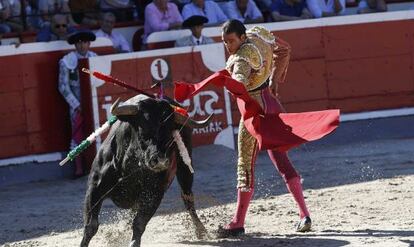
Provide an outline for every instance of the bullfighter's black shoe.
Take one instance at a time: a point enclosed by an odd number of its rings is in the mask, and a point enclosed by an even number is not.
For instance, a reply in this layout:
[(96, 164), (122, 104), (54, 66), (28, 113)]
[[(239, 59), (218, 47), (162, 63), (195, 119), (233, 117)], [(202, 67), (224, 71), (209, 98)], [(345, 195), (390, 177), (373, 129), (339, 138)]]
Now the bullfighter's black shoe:
[(296, 228), (296, 231), (299, 232), (305, 232), (310, 231), (312, 223), (311, 218), (309, 216), (305, 216), (307, 217), (302, 218), (300, 222), (298, 224)]
[(237, 237), (245, 234), (245, 230), (244, 227), (235, 228), (231, 229), (225, 229), (224, 227), (220, 226), (219, 227), (217, 231), (217, 238), (224, 238)]

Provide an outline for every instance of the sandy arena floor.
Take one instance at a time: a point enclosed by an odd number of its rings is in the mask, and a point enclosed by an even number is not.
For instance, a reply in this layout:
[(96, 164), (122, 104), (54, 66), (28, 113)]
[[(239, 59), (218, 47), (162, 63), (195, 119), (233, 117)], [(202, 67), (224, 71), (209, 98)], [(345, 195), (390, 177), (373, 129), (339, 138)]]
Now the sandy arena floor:
[[(206, 246), (246, 247), (251, 246), (318, 246), (322, 247), (357, 246), (382, 246), (387, 247), (414, 246), (414, 139), (403, 139), (329, 147), (315, 147), (308, 145), (290, 153), (292, 160), (304, 179), (305, 196), (313, 218), (313, 231), (299, 235), (292, 229), (298, 220), (297, 209), (281, 178), (277, 173), (264, 152), (258, 158), (256, 170), (256, 193), (248, 214), (246, 224), (246, 236), (237, 239), (221, 240), (215, 239), (212, 233), (209, 239), (199, 240), (195, 238), (190, 221), (179, 196), (178, 188), (175, 182), (166, 195), (156, 215), (150, 222), (144, 234), (142, 246), (195, 246), (199, 247)], [(0, 192), (0, 245), (11, 247), (54, 246), (79, 246), (82, 235), (82, 224), (81, 209), (86, 186), (86, 178), (75, 180), (31, 183), (5, 187)], [(194, 188), (199, 216), (209, 231), (214, 232), (220, 224), (224, 224), (230, 220), (235, 207), (235, 167), (236, 153), (223, 147), (211, 146), (196, 149), (194, 155), (196, 174)], [(128, 222), (129, 212), (118, 210), (110, 201), (106, 201), (101, 214), (101, 225), (97, 235), (93, 238), (90, 246), (128, 246), (131, 232)], [(210, 156), (214, 152), (214, 160), (205, 158)]]

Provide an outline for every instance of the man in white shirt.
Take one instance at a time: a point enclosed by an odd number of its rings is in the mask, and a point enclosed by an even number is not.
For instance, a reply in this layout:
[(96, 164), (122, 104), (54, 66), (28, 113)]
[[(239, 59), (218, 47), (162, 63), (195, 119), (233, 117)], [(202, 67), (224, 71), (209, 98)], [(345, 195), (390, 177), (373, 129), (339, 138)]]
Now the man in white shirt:
[(131, 52), (131, 49), (129, 45), (124, 36), (118, 33), (113, 32), (113, 28), (115, 23), (116, 23), (116, 19), (115, 15), (110, 12), (105, 12), (107, 13), (102, 14), (101, 23), (101, 29), (94, 34), (98, 37), (103, 37), (107, 38), (111, 40), (113, 44), (113, 46), (119, 54), (120, 53)]
[(208, 22), (206, 26), (216, 26), (221, 24), (228, 20), (228, 17), (225, 15), (221, 9), (218, 4), (213, 1), (207, 0), (209, 1), (201, 0), (192, 0), (192, 3), (186, 4), (183, 8), (182, 12), (182, 16), (184, 20), (194, 15), (198, 15), (206, 17), (208, 20)]
[(229, 19), (236, 19), (244, 23), (260, 23), (264, 21), (263, 16), (262, 14), (253, 0), (235, 0), (227, 3), (224, 10)]
[(188, 36), (178, 39), (175, 44), (175, 47), (192, 46), (206, 44), (214, 43), (214, 40), (209, 37), (203, 36), (202, 33), (203, 25), (208, 22), (207, 18), (203, 16), (194, 15), (187, 19), (183, 22), (183, 27), (185, 28), (189, 28), (193, 34)]
[(319, 18), (324, 17), (335, 16), (344, 14), (346, 6), (345, 4), (345, 0), (307, 0), (307, 3), (309, 11), (310, 11), (314, 18)]

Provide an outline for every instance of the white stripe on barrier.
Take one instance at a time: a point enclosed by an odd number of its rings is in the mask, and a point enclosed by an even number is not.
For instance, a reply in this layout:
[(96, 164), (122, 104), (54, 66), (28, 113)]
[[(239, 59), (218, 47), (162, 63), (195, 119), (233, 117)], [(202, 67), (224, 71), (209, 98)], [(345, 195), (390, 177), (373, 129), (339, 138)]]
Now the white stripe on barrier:
[(340, 118), (340, 122), (344, 122), (361, 120), (374, 119), (382, 118), (395, 117), (414, 115), (414, 107), (412, 108), (404, 108), (398, 109), (380, 110), (374, 111), (355, 113), (341, 114)]
[(6, 166), (10, 165), (27, 163), (32, 162), (39, 163), (57, 161), (62, 160), (63, 158), (62, 154), (59, 152), (55, 152), (57, 153), (51, 153), (36, 155), (32, 155), (17, 157), (4, 159), (0, 159), (0, 167), (2, 166)]

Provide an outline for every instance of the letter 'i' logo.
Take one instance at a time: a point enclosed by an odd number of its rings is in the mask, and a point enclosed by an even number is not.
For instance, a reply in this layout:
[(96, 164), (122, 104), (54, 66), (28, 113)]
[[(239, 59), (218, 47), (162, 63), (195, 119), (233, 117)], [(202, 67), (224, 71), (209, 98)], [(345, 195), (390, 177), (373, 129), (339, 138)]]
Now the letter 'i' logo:
[(158, 81), (162, 81), (167, 78), (169, 72), (169, 68), (168, 64), (164, 59), (158, 58), (151, 63), (151, 74), (154, 80)]

